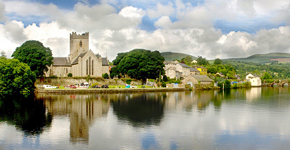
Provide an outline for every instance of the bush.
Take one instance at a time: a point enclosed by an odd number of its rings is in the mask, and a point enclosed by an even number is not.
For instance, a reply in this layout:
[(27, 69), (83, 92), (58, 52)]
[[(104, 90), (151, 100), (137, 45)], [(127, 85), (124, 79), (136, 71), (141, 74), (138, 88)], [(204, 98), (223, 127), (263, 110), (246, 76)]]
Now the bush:
[(244, 82), (243, 84), (244, 88), (251, 88), (251, 82)]
[(226, 89), (230, 89), (231, 87), (231, 83), (228, 79), (227, 81), (226, 79), (224, 87)]
[(111, 80), (112, 79), (119, 74), (115, 73), (111, 73), (110, 76)]
[(166, 82), (168, 81), (168, 77), (165, 75), (163, 75), (163, 81)]
[(185, 84), (185, 88), (190, 88), (192, 86), (189, 84)]
[(126, 82), (128, 84), (130, 84), (132, 80), (131, 79), (127, 79)]
[(72, 77), (72, 73), (68, 73), (67, 77), (68, 75), (68, 77)]
[(162, 82), (161, 86), (164, 87), (166, 87), (166, 82)]
[(109, 79), (109, 77), (108, 73), (105, 73), (101, 76), (105, 79)]
[(93, 87), (97, 85), (99, 85), (99, 83), (97, 81), (96, 83), (92, 83), (91, 87)]
[(272, 79), (266, 79), (266, 83), (273, 83), (275, 81)]

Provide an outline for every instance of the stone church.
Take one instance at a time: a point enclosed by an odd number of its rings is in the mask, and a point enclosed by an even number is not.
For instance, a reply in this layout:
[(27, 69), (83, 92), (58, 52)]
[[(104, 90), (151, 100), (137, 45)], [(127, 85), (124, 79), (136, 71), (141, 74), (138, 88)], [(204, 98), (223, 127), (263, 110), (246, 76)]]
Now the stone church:
[(58, 77), (67, 77), (68, 73), (72, 73), (73, 77), (85, 77), (89, 75), (92, 77), (100, 77), (105, 73), (110, 73), (109, 70), (109, 66), (107, 58), (103, 58), (98, 54), (94, 54), (89, 48), (89, 33), (87, 32), (80, 35), (73, 31), (70, 35), (70, 53), (68, 57), (54, 57), (53, 62), (53, 64), (48, 68), (50, 69), (46, 72), (46, 76), (50, 76), (54, 75)]

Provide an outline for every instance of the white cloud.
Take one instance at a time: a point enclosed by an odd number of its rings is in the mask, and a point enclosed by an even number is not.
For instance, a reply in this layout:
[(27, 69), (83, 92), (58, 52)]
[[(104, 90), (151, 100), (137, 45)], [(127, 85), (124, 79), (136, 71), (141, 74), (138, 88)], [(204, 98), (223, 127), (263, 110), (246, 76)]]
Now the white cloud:
[(148, 17), (153, 18), (157, 18), (161, 16), (169, 16), (175, 12), (175, 9), (173, 7), (173, 3), (169, 2), (167, 5), (163, 5), (159, 3), (156, 4), (156, 8), (152, 9), (147, 9)]

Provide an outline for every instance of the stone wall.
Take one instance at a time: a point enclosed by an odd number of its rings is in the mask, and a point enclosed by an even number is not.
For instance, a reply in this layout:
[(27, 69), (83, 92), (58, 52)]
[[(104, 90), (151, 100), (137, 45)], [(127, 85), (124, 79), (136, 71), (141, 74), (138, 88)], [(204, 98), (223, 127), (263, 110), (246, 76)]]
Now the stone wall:
[[(60, 85), (61, 86), (66, 86), (74, 84), (79, 84), (87, 82), (88, 81), (84, 78), (80, 79), (68, 78), (38, 78), (35, 83), (37, 86), (41, 86), (47, 84), (54, 86)], [(90, 79), (88, 83), (90, 84), (97, 83), (104, 85), (125, 85), (126, 83), (126, 79), (100, 79), (92, 78), (94, 79)], [(131, 83), (135, 85), (142, 85), (142, 81), (140, 80), (132, 80), (132, 82)]]

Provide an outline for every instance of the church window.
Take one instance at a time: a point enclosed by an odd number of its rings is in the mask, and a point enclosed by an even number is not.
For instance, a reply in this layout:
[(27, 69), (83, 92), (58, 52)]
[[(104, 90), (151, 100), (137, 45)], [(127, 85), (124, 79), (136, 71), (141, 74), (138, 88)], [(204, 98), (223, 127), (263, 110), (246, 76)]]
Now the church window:
[(91, 76), (91, 57), (89, 57), (89, 73)]
[(94, 75), (94, 60), (92, 60), (92, 75)]
[(88, 60), (86, 60), (86, 75), (88, 75)]
[(79, 46), (82, 47), (82, 41), (80, 41)]

